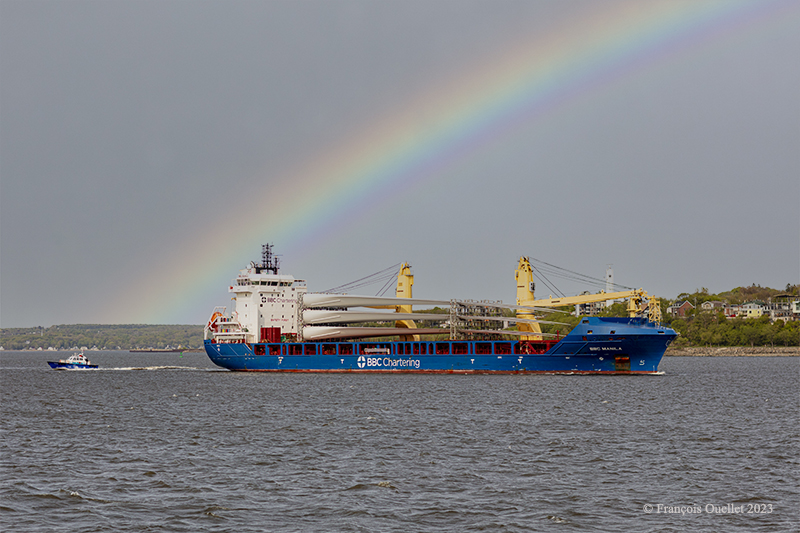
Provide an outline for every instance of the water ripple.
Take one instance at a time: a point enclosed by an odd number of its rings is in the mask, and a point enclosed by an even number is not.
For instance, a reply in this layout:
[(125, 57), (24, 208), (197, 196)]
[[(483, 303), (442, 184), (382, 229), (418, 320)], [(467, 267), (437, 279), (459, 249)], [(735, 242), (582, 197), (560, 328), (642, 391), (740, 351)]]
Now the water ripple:
[[(664, 376), (648, 380), (584, 376), (275, 375), (218, 372), (202, 354), (177, 356), (102, 352), (93, 357), (110, 371), (62, 373), (43, 368), (46, 354), (2, 353), (2, 386), (0, 518), (3, 532), (86, 531), (387, 531), (659, 531), (790, 531), (799, 523), (798, 458), (798, 358), (676, 358), (663, 361)], [(727, 504), (769, 512), (715, 513)], [(702, 513), (680, 514), (680, 507), (701, 506)]]

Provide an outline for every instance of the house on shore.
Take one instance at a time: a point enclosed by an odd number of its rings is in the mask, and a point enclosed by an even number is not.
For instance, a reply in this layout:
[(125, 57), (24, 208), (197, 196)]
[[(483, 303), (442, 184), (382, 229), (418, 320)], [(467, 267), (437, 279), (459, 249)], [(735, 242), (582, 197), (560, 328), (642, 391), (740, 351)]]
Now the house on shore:
[(687, 312), (696, 308), (688, 301), (679, 301), (672, 305), (667, 308), (667, 313), (673, 316), (681, 317), (685, 317)]
[(752, 301), (746, 303), (741, 306), (741, 312), (740, 316), (742, 316), (745, 318), (758, 318), (764, 315), (765, 307), (764, 303), (760, 301)]
[(726, 304), (723, 311), (727, 319), (732, 319), (738, 317), (741, 313), (741, 305), (737, 304)]
[(714, 312), (724, 310), (725, 306), (725, 303), (721, 301), (706, 301), (701, 304), (701, 310), (708, 312)]

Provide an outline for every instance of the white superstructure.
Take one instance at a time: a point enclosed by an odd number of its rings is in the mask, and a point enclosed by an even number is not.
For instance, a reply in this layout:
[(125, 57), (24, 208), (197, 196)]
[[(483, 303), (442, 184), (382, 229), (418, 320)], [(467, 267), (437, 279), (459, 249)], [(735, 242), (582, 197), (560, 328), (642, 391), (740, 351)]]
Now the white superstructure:
[(262, 342), (268, 339), (274, 342), (280, 342), (280, 337), (297, 337), (300, 326), (299, 319), (299, 311), (302, 299), (307, 289), (305, 281), (297, 279), (290, 275), (278, 275), (279, 263), (278, 258), (272, 255), (272, 245), (263, 245), (262, 250), (262, 263), (251, 262), (248, 268), (242, 269), (228, 291), (234, 295), (232, 312), (229, 316), (225, 307), (217, 308), (206, 326), (206, 338), (213, 338), (223, 342), (242, 342), (251, 343)]
[(297, 280), (293, 276), (260, 272), (256, 265), (249, 268), (241, 270), (233, 285), (229, 287), (229, 292), (234, 294), (234, 316), (247, 334), (246, 342), (258, 342), (261, 328), (280, 328), (281, 335), (298, 335), (298, 312), (301, 296), (306, 293), (307, 288), (304, 280)]

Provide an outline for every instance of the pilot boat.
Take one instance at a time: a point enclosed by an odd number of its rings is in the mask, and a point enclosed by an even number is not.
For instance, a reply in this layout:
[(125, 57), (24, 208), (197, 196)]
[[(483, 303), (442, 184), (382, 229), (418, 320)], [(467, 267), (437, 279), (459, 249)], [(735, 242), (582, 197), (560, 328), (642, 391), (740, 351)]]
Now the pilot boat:
[(70, 370), (77, 369), (94, 369), (98, 368), (98, 365), (92, 364), (85, 356), (83, 352), (75, 353), (65, 360), (64, 359), (57, 361), (59, 362), (48, 361), (49, 366), (53, 369), (66, 369)]

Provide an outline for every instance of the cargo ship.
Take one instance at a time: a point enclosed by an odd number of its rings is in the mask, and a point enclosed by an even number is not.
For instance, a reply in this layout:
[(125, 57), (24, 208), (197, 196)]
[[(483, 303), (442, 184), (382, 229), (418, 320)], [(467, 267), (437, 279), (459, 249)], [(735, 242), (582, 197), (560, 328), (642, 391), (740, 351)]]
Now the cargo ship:
[[(233, 371), (308, 372), (504, 374), (550, 373), (555, 374), (656, 374), (664, 352), (677, 335), (673, 329), (661, 326), (659, 301), (641, 289), (561, 298), (534, 299), (533, 270), (527, 257), (521, 257), (515, 273), (517, 288), (516, 306), (487, 301), (418, 299), (412, 296), (413, 277), (409, 264), (401, 264), (394, 297), (308, 292), (306, 281), (279, 273), (279, 262), (270, 245), (263, 245), (261, 263), (251, 262), (248, 268), (242, 269), (228, 291), (233, 294), (233, 309), (216, 307), (204, 329), (204, 349), (214, 364)], [(628, 301), (628, 317), (586, 316), (566, 334), (542, 332), (541, 324), (559, 324), (549, 319), (559, 308), (585, 303), (624, 299)], [(434, 307), (424, 312), (413, 307)]]

